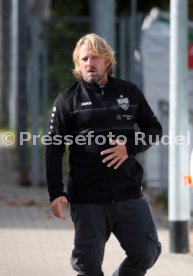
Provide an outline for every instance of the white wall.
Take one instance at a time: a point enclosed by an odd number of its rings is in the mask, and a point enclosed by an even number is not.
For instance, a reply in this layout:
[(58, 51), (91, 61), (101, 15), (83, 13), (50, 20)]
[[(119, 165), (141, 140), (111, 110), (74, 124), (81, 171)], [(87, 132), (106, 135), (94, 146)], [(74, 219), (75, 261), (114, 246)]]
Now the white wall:
[[(169, 27), (168, 23), (163, 21), (156, 20), (153, 22), (152, 20), (151, 24), (142, 31), (141, 49), (142, 59), (143, 85), (143, 90), (146, 97), (149, 103), (159, 119), (163, 124), (163, 130), (164, 134), (168, 134), (168, 118), (165, 114), (165, 118), (163, 120), (163, 115), (160, 111), (159, 104), (160, 101), (165, 101), (169, 103)], [(164, 178), (168, 179), (168, 151), (167, 146), (154, 146), (146, 153), (145, 170), (147, 186), (160, 188), (163, 183), (160, 183), (160, 179)], [(193, 71), (189, 71), (188, 82), (189, 104), (189, 109), (193, 109)], [(161, 164), (160, 151), (163, 151), (164, 157), (164, 162), (162, 162), (162, 171), (161, 168)], [(193, 134), (193, 118), (190, 125), (190, 129)], [(193, 143), (190, 147), (190, 152), (193, 147)], [(193, 202), (192, 204), (192, 210), (193, 208)], [(193, 197), (193, 191), (192, 194), (192, 199)], [(166, 182), (164, 185), (168, 184)]]

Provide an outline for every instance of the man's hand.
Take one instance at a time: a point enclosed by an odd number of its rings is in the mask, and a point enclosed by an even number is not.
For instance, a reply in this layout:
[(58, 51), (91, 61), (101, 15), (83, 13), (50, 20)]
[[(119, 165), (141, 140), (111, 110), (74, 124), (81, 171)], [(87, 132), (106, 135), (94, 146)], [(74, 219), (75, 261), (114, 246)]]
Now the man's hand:
[(102, 160), (103, 163), (107, 163), (107, 166), (110, 167), (114, 166), (114, 169), (117, 169), (128, 157), (128, 155), (126, 147), (122, 140), (112, 140), (111, 143), (115, 145), (115, 147), (107, 149), (101, 152), (101, 156), (102, 155), (108, 154), (109, 155)]
[(56, 217), (60, 219), (64, 219), (66, 218), (63, 213), (63, 209), (65, 205), (66, 206), (68, 203), (68, 201), (66, 197), (65, 196), (61, 196), (59, 197), (54, 200), (53, 201), (50, 206), (52, 212)]

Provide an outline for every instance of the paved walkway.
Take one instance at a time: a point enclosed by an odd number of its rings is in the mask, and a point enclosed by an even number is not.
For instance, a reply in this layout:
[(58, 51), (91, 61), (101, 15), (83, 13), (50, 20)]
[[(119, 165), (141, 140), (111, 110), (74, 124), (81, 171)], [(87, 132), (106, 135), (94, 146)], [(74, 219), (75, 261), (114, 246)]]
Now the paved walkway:
[[(66, 210), (68, 217), (65, 221), (61, 221), (53, 217), (50, 212), (46, 188), (42, 188), (22, 187), (18, 185), (18, 175), (13, 163), (13, 150), (9, 148), (4, 148), (0, 147), (0, 276), (74, 276), (77, 274), (72, 271), (69, 260), (73, 244), (73, 226), (69, 216), (69, 211)], [(159, 235), (163, 248), (163, 252), (156, 265), (146, 274), (149, 276), (193, 276), (193, 249), (191, 254), (170, 254), (168, 249), (169, 237), (169, 231), (158, 222)], [(113, 236), (111, 236), (107, 244), (103, 268), (106, 276), (110, 276), (115, 269), (124, 257), (124, 255)]]

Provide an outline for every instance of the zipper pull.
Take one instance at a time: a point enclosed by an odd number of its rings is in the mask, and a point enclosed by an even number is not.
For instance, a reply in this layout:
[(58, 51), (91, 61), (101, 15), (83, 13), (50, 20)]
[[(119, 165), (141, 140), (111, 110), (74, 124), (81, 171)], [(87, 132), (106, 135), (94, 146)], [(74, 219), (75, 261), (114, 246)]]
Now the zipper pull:
[(102, 88), (102, 93), (101, 93), (103, 97), (104, 95), (104, 90)]

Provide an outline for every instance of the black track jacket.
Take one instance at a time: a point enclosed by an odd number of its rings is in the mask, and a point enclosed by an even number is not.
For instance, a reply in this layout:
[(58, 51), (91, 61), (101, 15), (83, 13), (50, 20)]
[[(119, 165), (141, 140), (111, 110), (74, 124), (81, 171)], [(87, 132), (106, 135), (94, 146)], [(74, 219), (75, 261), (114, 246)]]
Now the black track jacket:
[[(162, 128), (155, 115), (148, 104), (141, 91), (133, 83), (110, 77), (105, 87), (100, 87), (96, 84), (89, 84), (82, 80), (77, 81), (76, 83), (57, 96), (54, 104), (50, 122), (49, 137), (51, 142), (46, 145), (46, 165), (48, 189), (51, 201), (58, 197), (63, 195), (67, 196), (70, 202), (83, 203), (107, 203), (125, 200), (131, 198), (136, 198), (141, 196), (141, 182), (143, 174), (143, 170), (139, 163), (135, 160), (135, 155), (148, 149), (152, 143), (159, 140), (162, 134)], [(109, 137), (114, 139), (123, 137), (126, 142), (126, 146), (128, 153), (128, 157), (121, 165), (118, 169), (108, 168), (107, 165), (102, 163), (103, 156), (99, 152), (112, 146), (109, 142)], [(67, 193), (64, 193), (64, 186), (62, 180), (62, 160), (65, 149), (65, 142), (69, 141), (69, 154), (68, 161), (69, 165)], [(144, 137), (140, 140), (136, 140), (136, 132), (133, 127), (136, 122), (141, 133), (138, 137)]]

